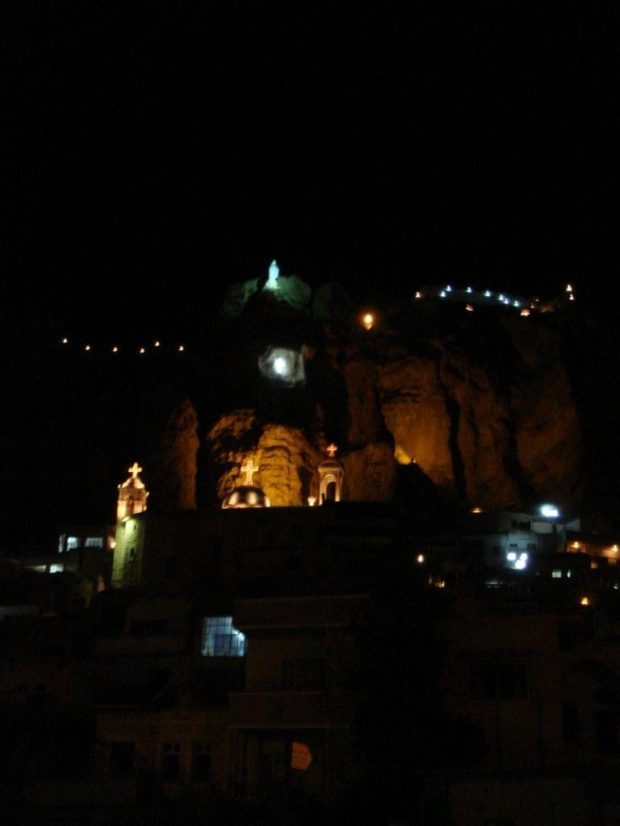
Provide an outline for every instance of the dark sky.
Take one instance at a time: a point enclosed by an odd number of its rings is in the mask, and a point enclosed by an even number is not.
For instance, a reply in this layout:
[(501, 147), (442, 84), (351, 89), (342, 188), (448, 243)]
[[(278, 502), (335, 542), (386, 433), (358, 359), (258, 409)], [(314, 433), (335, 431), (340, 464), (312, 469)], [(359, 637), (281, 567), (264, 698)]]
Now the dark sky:
[(586, 293), (616, 275), (618, 210), (614, 190), (616, 90), (613, 8), (568, 4), (427, 2), (360, 3), (187, 2), (135, 4), (13, 2), (5, 6), (3, 29), (9, 40), (4, 62), (5, 130), (8, 134), (3, 185), (6, 287), (15, 301), (10, 323), (41, 313), (85, 330), (135, 327), (164, 335), (200, 325), (231, 283), (260, 275), (275, 256), (285, 274), (296, 273), (313, 286), (339, 279), (360, 299), (409, 296), (416, 285), (446, 281), (523, 292), (553, 293), (569, 280)]
[[(2, 486), (31, 513), (34, 475), (46, 474), (36, 490), (42, 498), (56, 478), (49, 457), (62, 458), (68, 434), (55, 445), (48, 414), (25, 398), (24, 385), (31, 381), (34, 400), (48, 369), (35, 356), (62, 332), (92, 340), (135, 337), (189, 338), (210, 322), (226, 290), (236, 282), (263, 275), (272, 258), (314, 287), (339, 279), (360, 303), (408, 298), (420, 284), (443, 283), (551, 296), (571, 281), (583, 302), (598, 302), (615, 323), (618, 255), (616, 25), (613, 4), (493, 2), (291, 2), (215, 0), (113, 4), (7, 0), (2, 6), (2, 178), (0, 183), (3, 295), (0, 305), (0, 345), (4, 372)], [(51, 525), (60, 512), (50, 499), (46, 518)], [(66, 421), (61, 392), (56, 418)], [(75, 444), (71, 462), (78, 468), (80, 447)], [(13, 359), (25, 347), (30, 363)]]

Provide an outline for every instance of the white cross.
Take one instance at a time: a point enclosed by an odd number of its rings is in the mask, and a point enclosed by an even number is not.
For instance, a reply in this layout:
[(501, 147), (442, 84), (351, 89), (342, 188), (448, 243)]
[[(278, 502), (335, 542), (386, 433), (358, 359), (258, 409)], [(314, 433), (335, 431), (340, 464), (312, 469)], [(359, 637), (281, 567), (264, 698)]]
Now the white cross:
[(134, 464), (129, 468), (128, 469), (131, 474), (132, 472), (132, 478), (137, 478), (138, 473), (140, 473), (143, 469), (143, 468), (139, 466), (135, 461)]
[(253, 486), (253, 475), (259, 470), (259, 465), (255, 465), (252, 459), (247, 459), (241, 467), (240, 470), (246, 474), (245, 483), (246, 486)]

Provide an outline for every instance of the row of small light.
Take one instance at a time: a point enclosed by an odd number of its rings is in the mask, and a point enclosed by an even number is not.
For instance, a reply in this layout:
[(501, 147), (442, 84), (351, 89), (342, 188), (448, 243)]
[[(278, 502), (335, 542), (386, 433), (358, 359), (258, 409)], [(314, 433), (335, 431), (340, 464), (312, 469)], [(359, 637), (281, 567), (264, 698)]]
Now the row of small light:
[[(506, 306), (517, 309), (521, 308), (520, 315), (525, 317), (530, 315), (530, 310), (536, 309), (536, 303), (538, 303), (538, 299), (528, 307), (522, 307), (522, 302), (516, 299), (512, 299), (500, 292), (497, 296), (497, 300)], [(439, 297), (446, 298), (448, 294), (454, 292), (452, 285), (448, 285), (439, 292)], [(572, 284), (568, 284), (565, 289), (568, 294), (568, 300), (573, 301), (575, 300)], [(481, 294), (486, 298), (492, 298), (493, 294), (490, 290), (486, 290)], [(418, 290), (415, 294), (415, 299), (422, 299), (425, 295)], [(475, 291), (469, 285), (464, 292), (473, 295)], [(468, 311), (473, 312), (475, 307), (471, 304), (467, 304), (465, 308)]]
[[(532, 310), (536, 309), (536, 304), (540, 300), (536, 299), (531, 303), (529, 307), (523, 307), (519, 300), (510, 298), (499, 292), (497, 297), (498, 301), (508, 307), (512, 307), (516, 309), (520, 309), (520, 315), (524, 317), (528, 317)], [(375, 325), (376, 319), (373, 313), (367, 312), (361, 316), (361, 324), (367, 330), (371, 330)], [(452, 285), (448, 285), (438, 293), (441, 298), (446, 298), (448, 294), (454, 292)], [(574, 301), (575, 297), (571, 284), (567, 284), (566, 289), (569, 301)], [(464, 307), (467, 312), (473, 312), (475, 308), (470, 302)], [(486, 298), (493, 298), (493, 293), (486, 289), (482, 295)], [(420, 299), (424, 298), (424, 294), (418, 290), (415, 294), (415, 299)], [(464, 292), (473, 295), (475, 291), (469, 285)]]
[[(83, 352), (91, 352), (93, 349), (90, 344), (80, 345), (80, 350)], [(109, 352), (116, 354), (121, 352), (121, 348), (115, 344), (114, 346), (110, 347)], [(70, 347), (70, 340), (66, 337), (61, 338), (61, 345), (64, 347)], [(141, 346), (135, 351), (139, 354), (146, 354), (148, 349), (147, 347)], [(181, 344), (175, 347), (176, 352), (184, 352), (186, 348)], [(161, 342), (157, 339), (153, 344), (153, 348), (157, 349), (161, 349)], [(125, 348), (125, 351), (129, 351), (131, 348)]]
[[(521, 307), (521, 302), (517, 300), (513, 300), (501, 293), (497, 295), (498, 301), (508, 306), (513, 306), (517, 308)], [(439, 296), (444, 299), (448, 294), (454, 292), (452, 285), (448, 285), (439, 292)], [(483, 294), (487, 299), (493, 297), (493, 293), (487, 289)], [(424, 297), (423, 293), (418, 290), (415, 294), (415, 299), (420, 299)], [(472, 287), (468, 286), (464, 292), (468, 294), (474, 294)]]

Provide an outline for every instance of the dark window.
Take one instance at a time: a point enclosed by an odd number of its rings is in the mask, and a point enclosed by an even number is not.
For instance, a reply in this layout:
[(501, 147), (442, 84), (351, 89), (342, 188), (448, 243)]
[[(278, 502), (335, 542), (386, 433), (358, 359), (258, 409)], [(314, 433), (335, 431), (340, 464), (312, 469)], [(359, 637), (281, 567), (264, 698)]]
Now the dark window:
[(133, 768), (135, 747), (133, 742), (123, 741), (109, 743), (109, 776), (114, 777), (121, 778), (129, 776)]
[(164, 577), (167, 579), (172, 579), (176, 578), (177, 572), (177, 561), (176, 557), (172, 556), (167, 556), (165, 560), (165, 564)]
[(531, 523), (530, 521), (520, 522), (520, 529), (524, 531), (529, 532), (531, 529)]
[(578, 710), (576, 705), (571, 703), (564, 703), (562, 710), (562, 720), (563, 740), (566, 742), (578, 743), (581, 739), (579, 719)]
[(167, 782), (174, 782), (179, 780), (180, 776), (180, 743), (164, 743), (162, 747), (162, 779)]
[(192, 763), (192, 780), (196, 782), (205, 782), (210, 779), (211, 771), (211, 743), (202, 742), (193, 744)]
[(491, 700), (506, 701), (527, 699), (528, 694), (527, 673), (527, 667), (525, 663), (507, 663), (485, 662), (470, 666), (470, 697), (475, 700)]

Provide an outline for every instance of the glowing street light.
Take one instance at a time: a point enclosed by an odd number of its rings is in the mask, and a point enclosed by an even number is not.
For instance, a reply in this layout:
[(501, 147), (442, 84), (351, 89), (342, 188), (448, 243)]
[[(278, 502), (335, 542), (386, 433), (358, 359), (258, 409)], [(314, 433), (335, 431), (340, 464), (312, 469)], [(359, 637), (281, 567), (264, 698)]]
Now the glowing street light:
[(370, 330), (374, 326), (375, 320), (375, 316), (371, 313), (365, 313), (362, 318), (362, 323), (366, 330)]

